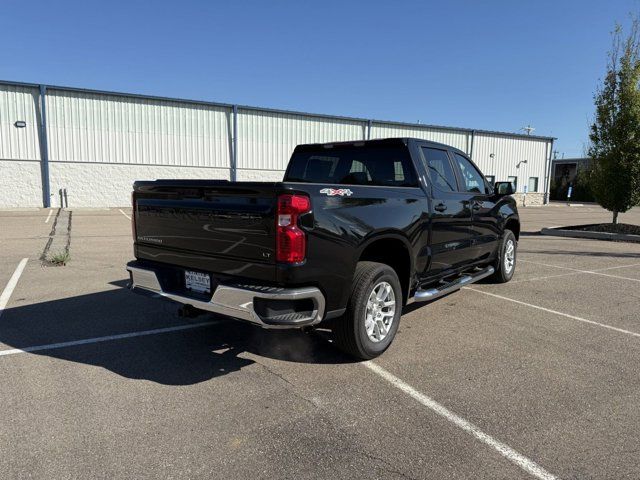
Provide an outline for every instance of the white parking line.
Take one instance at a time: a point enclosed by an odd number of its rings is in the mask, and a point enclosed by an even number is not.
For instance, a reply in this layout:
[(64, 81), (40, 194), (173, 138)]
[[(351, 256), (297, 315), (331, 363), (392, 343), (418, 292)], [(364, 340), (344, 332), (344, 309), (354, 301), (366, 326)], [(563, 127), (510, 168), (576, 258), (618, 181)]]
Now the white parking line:
[[(640, 266), (640, 263), (621, 265), (603, 268), (591, 270), (592, 271), (572, 271), (568, 273), (554, 275), (550, 275), (523, 279), (513, 280), (510, 282), (511, 284), (531, 281), (535, 281), (568, 276), (577, 275), (584, 273), (602, 274), (600, 272), (616, 269)], [(620, 277), (614, 276), (614, 278), (620, 278), (624, 279), (637, 280), (627, 277)], [(528, 263), (535, 263), (529, 261), (523, 260), (519, 260)]]
[(586, 273), (588, 273), (597, 275), (602, 276), (613, 278), (626, 280), (636, 282), (640, 282), (640, 279), (633, 278), (631, 277), (627, 277), (602, 273), (598, 271), (590, 271)]
[(518, 300), (470, 287), (463, 287), (463, 289), (483, 294), (529, 307), (568, 318), (585, 323), (597, 326), (636, 337), (640, 337), (640, 333), (635, 332), (616, 327), (591, 320), (557, 311)]
[(121, 209), (118, 209), (120, 213), (122, 213), (127, 219), (131, 220), (131, 217), (127, 214)]
[(6, 286), (0, 296), (0, 318), (4, 310), (9, 301), (10, 298), (25, 267), (28, 261), (28, 258), (23, 258), (19, 263)]
[(614, 266), (609, 267), (600, 269), (595, 269), (596, 272), (610, 270), (616, 269), (633, 267), (640, 266), (640, 263), (633, 263), (635, 264), (630, 264)]
[(48, 214), (44, 223), (48, 223), (52, 215), (53, 211), (53, 210), (50, 209)]
[(75, 346), (118, 340), (159, 334), (193, 329), (213, 325), (220, 321), (208, 321), (199, 323), (162, 328), (121, 334), (70, 341), (26, 347), (19, 349), (14, 349), (0, 350), (0, 356), (6, 356), (26, 353), (45, 350), (49, 350)]
[(528, 458), (486, 433), (470, 422), (452, 412), (438, 402), (417, 390), (410, 385), (373, 362), (369, 361), (361, 364), (369, 369), (440, 416), (495, 450), (501, 455), (531, 475), (539, 479), (550, 480), (555, 480), (557, 477), (550, 473), (540, 466)]
[(537, 277), (523, 279), (517, 280), (513, 280), (509, 282), (510, 284), (526, 282), (531, 281), (536, 281), (548, 279), (553, 278), (563, 277), (575, 275), (578, 275), (582, 272), (569, 272), (571, 273), (566, 273), (562, 274), (552, 275)]
[[(602, 273), (602, 271), (610, 269), (609, 268), (593, 270), (585, 270), (543, 263), (519, 259), (519, 261), (532, 264), (554, 268), (573, 271), (575, 272), (589, 274), (598, 275), (613, 278), (626, 280), (636, 282), (640, 282), (640, 279)], [(635, 266), (633, 265), (626, 265), (629, 266)]]

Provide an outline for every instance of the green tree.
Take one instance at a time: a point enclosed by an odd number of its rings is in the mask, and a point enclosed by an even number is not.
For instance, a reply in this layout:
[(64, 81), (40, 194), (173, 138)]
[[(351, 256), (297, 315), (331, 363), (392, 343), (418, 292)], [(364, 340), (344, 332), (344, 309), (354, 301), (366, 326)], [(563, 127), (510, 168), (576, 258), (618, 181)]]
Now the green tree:
[(624, 36), (622, 28), (617, 24), (613, 36), (613, 46), (609, 54), (606, 74), (603, 83), (595, 95), (595, 121), (591, 127), (588, 154), (593, 159), (589, 175), (590, 189), (599, 204), (613, 213), (612, 223), (617, 225), (618, 213), (623, 212), (640, 203), (640, 22), (635, 15), (632, 19), (629, 35)]

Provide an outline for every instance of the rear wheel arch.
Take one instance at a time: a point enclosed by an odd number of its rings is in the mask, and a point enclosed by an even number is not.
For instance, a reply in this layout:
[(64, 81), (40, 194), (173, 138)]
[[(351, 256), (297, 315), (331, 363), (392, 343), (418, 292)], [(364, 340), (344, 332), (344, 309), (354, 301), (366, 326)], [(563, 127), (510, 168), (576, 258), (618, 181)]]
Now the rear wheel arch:
[(413, 270), (413, 264), (411, 256), (411, 246), (406, 238), (398, 235), (389, 234), (375, 237), (368, 241), (361, 249), (356, 262), (370, 261), (385, 264), (391, 267), (396, 273), (401, 285), (403, 300), (403, 304), (407, 303), (410, 287), (410, 281)]

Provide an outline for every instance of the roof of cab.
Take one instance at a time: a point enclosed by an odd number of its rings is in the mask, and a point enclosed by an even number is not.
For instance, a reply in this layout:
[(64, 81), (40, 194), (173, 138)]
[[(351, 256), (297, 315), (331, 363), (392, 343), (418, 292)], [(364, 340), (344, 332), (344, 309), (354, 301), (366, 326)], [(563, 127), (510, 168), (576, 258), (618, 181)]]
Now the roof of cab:
[(302, 150), (323, 148), (328, 149), (339, 147), (358, 147), (382, 145), (390, 146), (397, 145), (403, 145), (407, 146), (412, 142), (417, 142), (440, 148), (445, 148), (467, 155), (465, 152), (455, 147), (441, 143), (423, 139), (411, 137), (393, 137), (389, 138), (366, 140), (349, 141), (306, 144), (297, 145), (296, 150)]

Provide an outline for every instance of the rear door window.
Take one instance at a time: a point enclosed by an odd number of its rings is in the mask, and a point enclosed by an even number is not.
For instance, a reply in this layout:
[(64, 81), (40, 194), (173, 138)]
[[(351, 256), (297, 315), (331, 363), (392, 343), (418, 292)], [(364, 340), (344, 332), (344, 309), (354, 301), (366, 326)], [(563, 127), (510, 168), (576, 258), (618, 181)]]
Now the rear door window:
[(489, 192), (483, 176), (480, 172), (466, 157), (454, 152), (454, 157), (458, 165), (462, 178), (464, 190), (468, 192), (485, 194)]
[(440, 190), (446, 192), (452, 192), (457, 190), (457, 185), (455, 176), (447, 151), (445, 150), (427, 147), (422, 147), (422, 150), (425, 162), (425, 168), (427, 171), (431, 184)]

